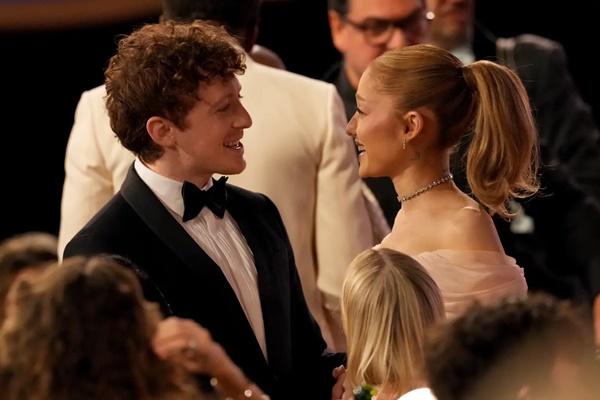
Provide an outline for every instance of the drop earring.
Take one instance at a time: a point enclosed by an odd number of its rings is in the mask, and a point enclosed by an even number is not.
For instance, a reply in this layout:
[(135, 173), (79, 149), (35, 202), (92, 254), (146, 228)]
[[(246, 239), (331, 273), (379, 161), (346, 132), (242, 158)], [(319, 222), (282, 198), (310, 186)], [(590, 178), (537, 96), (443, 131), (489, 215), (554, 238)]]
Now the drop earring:
[(402, 149), (405, 150), (406, 150), (406, 138), (403, 138), (402, 145)]

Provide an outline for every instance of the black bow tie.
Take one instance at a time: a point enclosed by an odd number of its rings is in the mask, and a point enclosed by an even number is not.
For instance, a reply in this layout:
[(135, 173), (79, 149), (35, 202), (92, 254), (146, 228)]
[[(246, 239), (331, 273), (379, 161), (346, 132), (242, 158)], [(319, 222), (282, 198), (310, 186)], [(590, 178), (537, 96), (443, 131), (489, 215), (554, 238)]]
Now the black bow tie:
[(196, 217), (205, 205), (219, 218), (223, 218), (226, 208), (227, 193), (225, 184), (228, 177), (222, 177), (217, 181), (213, 180), (213, 184), (211, 188), (205, 191), (200, 189), (192, 183), (184, 181), (182, 188), (182, 194), (184, 205), (183, 223)]

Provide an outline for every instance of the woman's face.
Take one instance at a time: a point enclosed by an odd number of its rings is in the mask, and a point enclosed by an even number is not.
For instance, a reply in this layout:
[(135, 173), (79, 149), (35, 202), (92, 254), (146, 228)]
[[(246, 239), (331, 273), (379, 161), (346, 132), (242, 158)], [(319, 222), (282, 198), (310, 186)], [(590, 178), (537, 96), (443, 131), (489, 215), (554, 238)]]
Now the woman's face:
[(347, 132), (355, 141), (359, 154), (359, 173), (361, 177), (378, 177), (385, 176), (392, 177), (396, 175), (402, 163), (400, 162), (403, 150), (402, 137), (405, 128), (395, 107), (393, 98), (389, 95), (381, 94), (375, 84), (370, 67), (362, 77), (359, 83), (356, 95), (357, 109), (347, 127)]

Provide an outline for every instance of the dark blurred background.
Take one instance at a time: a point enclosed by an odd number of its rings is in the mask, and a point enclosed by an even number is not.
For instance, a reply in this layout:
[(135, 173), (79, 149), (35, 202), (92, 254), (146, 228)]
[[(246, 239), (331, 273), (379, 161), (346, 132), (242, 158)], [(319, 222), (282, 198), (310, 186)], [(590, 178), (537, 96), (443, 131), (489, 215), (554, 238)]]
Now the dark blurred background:
[[(158, 0), (130, 0), (137, 5), (128, 10), (124, 0), (78, 0), (79, 6), (89, 2), (85, 11), (70, 15), (59, 8), (61, 3), (74, 3), (66, 0), (36, 1), (41, 5), (52, 3), (53, 10), (16, 10), (21, 2), (35, 8), (35, 0), (22, 2), (2, 0), (0, 4), (0, 67), (2, 151), (0, 161), (2, 174), (0, 204), (0, 239), (25, 231), (39, 230), (57, 234), (64, 172), (63, 166), (65, 147), (73, 120), (73, 115), (81, 92), (101, 84), (103, 80), (103, 69), (114, 50), (117, 36), (128, 33), (141, 24), (157, 20)], [(510, 36), (522, 33), (534, 33), (559, 41), (565, 46), (571, 71), (583, 97), (594, 109), (596, 121), (600, 121), (600, 102), (598, 69), (593, 60), (599, 36), (594, 29), (600, 10), (600, 3), (591, 1), (552, 2), (539, 0), (478, 0), (477, 5), (478, 20), (498, 36)], [(277, 52), (291, 71), (318, 78), (338, 56), (331, 43), (326, 16), (326, 0), (267, 0), (263, 6), (259, 43)], [(30, 23), (21, 23), (29, 17)]]

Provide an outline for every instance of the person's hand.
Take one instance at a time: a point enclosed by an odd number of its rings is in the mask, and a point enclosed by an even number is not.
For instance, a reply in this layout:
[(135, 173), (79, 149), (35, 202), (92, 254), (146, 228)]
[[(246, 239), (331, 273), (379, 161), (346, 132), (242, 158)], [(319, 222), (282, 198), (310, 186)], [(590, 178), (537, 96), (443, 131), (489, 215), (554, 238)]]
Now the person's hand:
[(202, 373), (212, 376), (211, 385), (227, 398), (269, 399), (258, 386), (249, 381), (242, 371), (236, 366), (219, 344), (212, 340), (210, 333), (194, 321), (175, 317), (171, 317), (159, 322), (152, 344), (155, 353), (161, 358), (177, 364), (194, 373)]
[(175, 317), (171, 317), (162, 321), (158, 324), (156, 332), (152, 342), (153, 349), (158, 356), (162, 359), (168, 360), (182, 366), (189, 371), (195, 373), (202, 373), (214, 375), (216, 370), (227, 356), (221, 346), (212, 340), (210, 333), (192, 320), (182, 319)]
[(347, 379), (344, 379), (343, 387), (344, 389), (343, 393), (342, 400), (354, 400), (355, 396), (354, 398), (353, 388), (349, 386), (349, 383)]
[(346, 373), (345, 367), (342, 365), (337, 367), (333, 370), (332, 375), (336, 381), (332, 389), (332, 400), (342, 400), (344, 395), (344, 385)]

